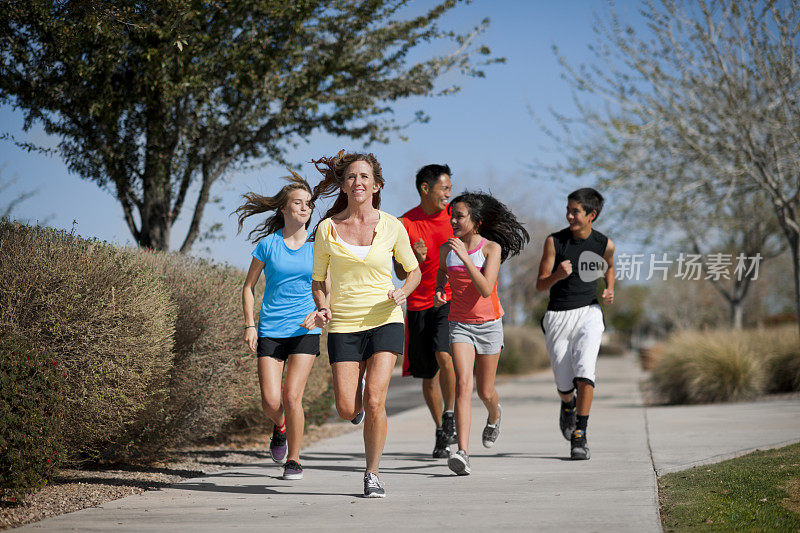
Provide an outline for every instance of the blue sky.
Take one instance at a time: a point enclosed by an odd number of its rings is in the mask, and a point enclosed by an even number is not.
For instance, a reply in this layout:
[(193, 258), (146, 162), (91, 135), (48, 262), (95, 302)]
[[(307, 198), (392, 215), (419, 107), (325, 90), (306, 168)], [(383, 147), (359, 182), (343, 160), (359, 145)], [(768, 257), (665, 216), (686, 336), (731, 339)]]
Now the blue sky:
[[(398, 216), (418, 202), (412, 179), (418, 167), (433, 162), (449, 164), (453, 170), (454, 191), (479, 188), (487, 190), (514, 207), (520, 216), (547, 220), (555, 230), (562, 226), (566, 192), (585, 184), (574, 181), (552, 183), (532, 180), (528, 166), (535, 161), (552, 161), (560, 156), (528, 112), (529, 106), (551, 126), (548, 107), (568, 114), (574, 108), (570, 91), (551, 48), (555, 44), (573, 63), (591, 60), (587, 48), (595, 38), (591, 28), (595, 12), (607, 9), (606, 1), (572, 0), (568, 2), (495, 0), (478, 0), (455, 9), (442, 22), (442, 26), (464, 32), (488, 15), (492, 23), (480, 40), (497, 56), (506, 57), (506, 63), (487, 67), (485, 79), (464, 78), (453, 72), (442, 83), (459, 83), (463, 90), (452, 97), (418, 98), (399, 103), (394, 109), (399, 123), (409, 121), (416, 109), (423, 109), (430, 117), (430, 123), (412, 126), (404, 132), (409, 141), (392, 140), (388, 145), (373, 145), (369, 148), (380, 160), (387, 181), (382, 209)], [(59, 228), (74, 228), (78, 234), (128, 246), (134, 243), (123, 220), (120, 206), (109, 193), (69, 172), (57, 157), (27, 153), (8, 142), (0, 142), (1, 178), (18, 180), (3, 194), (2, 205), (19, 193), (38, 188), (38, 194), (20, 205), (13, 213), (16, 218), (42, 221)], [(243, 268), (249, 264), (252, 245), (246, 241), (246, 231), (236, 236), (236, 220), (228, 214), (239, 205), (240, 195), (249, 190), (272, 195), (281, 185), (279, 177), (288, 174), (281, 166), (271, 165), (230, 175), (211, 192), (223, 199), (220, 205), (207, 207), (203, 226), (222, 222), (225, 240), (196, 243), (194, 253)], [(316, 133), (288, 154), (298, 170), (314, 184), (319, 177), (309, 159), (335, 153), (340, 149), (363, 150), (361, 143)], [(46, 145), (55, 145), (38, 127), (25, 134), (21, 132), (22, 114), (7, 107), (0, 107), (0, 130)], [(180, 246), (192, 213), (186, 208), (173, 230), (172, 249)], [(633, 17), (636, 3), (618, 2), (617, 10)], [(417, 2), (413, 10), (426, 6), (427, 2)], [(613, 232), (599, 224), (601, 231)]]

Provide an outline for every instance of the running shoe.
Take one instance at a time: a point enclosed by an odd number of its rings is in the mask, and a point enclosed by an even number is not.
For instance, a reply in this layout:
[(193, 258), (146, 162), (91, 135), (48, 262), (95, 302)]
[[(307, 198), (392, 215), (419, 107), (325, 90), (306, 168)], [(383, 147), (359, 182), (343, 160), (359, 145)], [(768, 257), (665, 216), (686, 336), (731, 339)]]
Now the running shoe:
[(500, 415), (496, 423), (490, 424), (487, 417), (487, 422), (482, 434), (482, 442), (484, 447), (489, 448), (493, 447), (500, 434), (500, 425), (502, 414), (502, 408), (498, 403), (498, 408)]
[(285, 462), (288, 452), (286, 432), (281, 433), (276, 425), (274, 426), (273, 433), (270, 442), (269, 451), (273, 462), (281, 464)]
[(451, 411), (445, 411), (442, 416), (442, 429), (447, 441), (445, 442), (449, 445), (453, 444), (457, 444), (457, 436), (456, 432), (455, 423), (454, 413)]
[(471, 473), (471, 468), (469, 458), (465, 450), (458, 450), (456, 453), (451, 455), (448, 460), (448, 468), (459, 476), (468, 475)]
[(433, 458), (448, 458), (450, 454), (450, 450), (448, 444), (447, 438), (443, 430), (444, 429), (436, 429), (435, 446), (432, 455)]
[(385, 498), (386, 493), (377, 475), (371, 472), (366, 472), (364, 476), (364, 498)]
[(301, 465), (297, 462), (292, 459), (285, 463), (282, 479), (287, 480), (299, 480), (303, 478), (303, 469)]
[(359, 425), (363, 420), (365, 415), (365, 411), (362, 409), (350, 422), (354, 425)]
[(585, 432), (576, 428), (572, 434), (570, 439), (571, 449), (571, 459), (576, 460), (588, 460), (590, 457), (590, 453), (586, 437)]
[(571, 440), (571, 436), (576, 427), (576, 411), (575, 398), (573, 397), (570, 408), (563, 408), (564, 401), (560, 405), (559, 425), (563, 436), (567, 440)]

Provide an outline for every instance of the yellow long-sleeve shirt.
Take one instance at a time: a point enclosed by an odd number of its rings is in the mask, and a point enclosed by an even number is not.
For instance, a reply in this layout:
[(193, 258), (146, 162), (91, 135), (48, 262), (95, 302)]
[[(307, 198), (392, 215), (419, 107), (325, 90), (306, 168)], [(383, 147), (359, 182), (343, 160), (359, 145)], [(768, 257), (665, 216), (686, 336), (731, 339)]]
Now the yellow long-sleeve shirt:
[(344, 333), (361, 331), (392, 323), (404, 323), (402, 311), (388, 296), (388, 292), (394, 289), (392, 278), (392, 256), (396, 259), (408, 273), (419, 266), (411, 247), (407, 232), (400, 221), (387, 213), (379, 211), (379, 219), (370, 251), (362, 261), (336, 239), (330, 217), (319, 224), (315, 237), (312, 280), (324, 282), (330, 264), (331, 288), (331, 308), (332, 318), (327, 327), (327, 332)]

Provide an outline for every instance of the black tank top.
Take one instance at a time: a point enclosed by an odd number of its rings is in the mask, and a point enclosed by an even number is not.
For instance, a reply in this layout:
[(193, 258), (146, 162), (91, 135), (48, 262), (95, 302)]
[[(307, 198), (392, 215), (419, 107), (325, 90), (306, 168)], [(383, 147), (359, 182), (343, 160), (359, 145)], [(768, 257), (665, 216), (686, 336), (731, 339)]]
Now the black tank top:
[(592, 252), (598, 256), (604, 257), (608, 241), (607, 237), (594, 229), (586, 239), (575, 239), (568, 227), (558, 232), (552, 234), (555, 250), (555, 261), (551, 275), (555, 271), (560, 263), (566, 260), (570, 260), (572, 267), (572, 273), (566, 278), (555, 283), (550, 290), (550, 297), (547, 309), (557, 311), (573, 309), (597, 303), (596, 293), (597, 287), (597, 279), (587, 282), (583, 281), (578, 273), (582, 270), (585, 272), (599, 269), (598, 258), (584, 256), (582, 264), (578, 262), (584, 252)]

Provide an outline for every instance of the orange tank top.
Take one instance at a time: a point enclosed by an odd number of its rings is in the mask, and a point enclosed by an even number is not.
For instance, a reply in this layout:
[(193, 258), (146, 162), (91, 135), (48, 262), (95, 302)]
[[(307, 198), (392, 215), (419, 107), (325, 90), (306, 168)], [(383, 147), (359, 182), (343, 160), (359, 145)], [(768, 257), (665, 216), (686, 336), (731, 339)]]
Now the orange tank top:
[[(447, 271), (452, 294), (449, 316), (450, 321), (469, 323), (481, 323), (497, 319), (503, 316), (504, 312), (500, 304), (497, 294), (497, 288), (496, 283), (490, 295), (485, 298), (480, 295), (474, 285), (463, 263), (454, 252), (450, 251), (446, 258)], [(477, 268), (483, 272), (485, 259), (482, 249), (486, 241), (484, 238), (475, 249), (468, 251), (470, 259)]]

